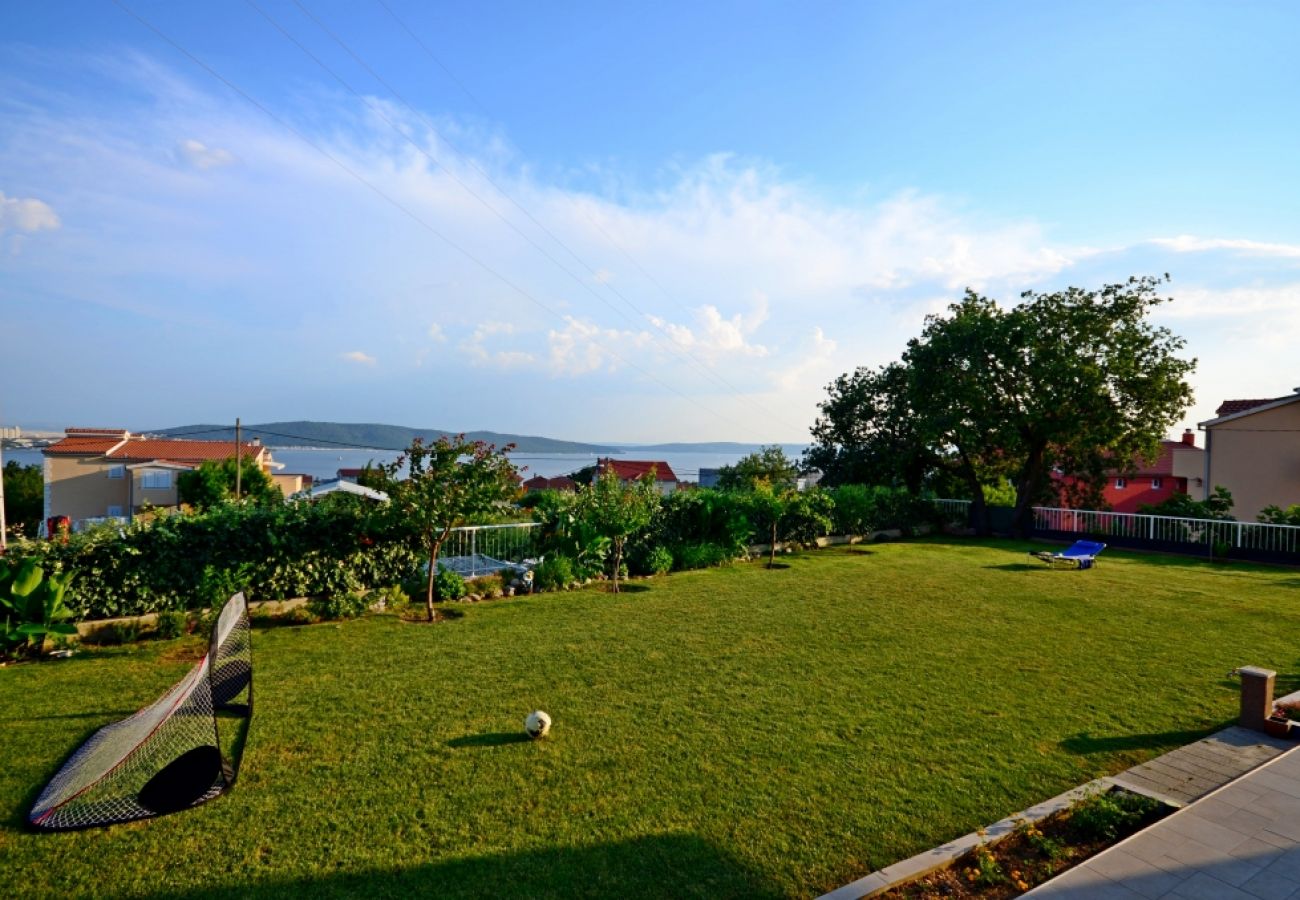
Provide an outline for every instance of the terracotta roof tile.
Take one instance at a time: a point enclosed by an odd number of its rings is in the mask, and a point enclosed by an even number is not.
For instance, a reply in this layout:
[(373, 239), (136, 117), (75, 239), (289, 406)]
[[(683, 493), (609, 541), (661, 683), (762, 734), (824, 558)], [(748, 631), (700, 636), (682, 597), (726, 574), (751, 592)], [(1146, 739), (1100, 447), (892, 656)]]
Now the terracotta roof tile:
[(44, 448), (44, 453), (48, 455), (100, 455), (105, 454), (124, 439), (120, 437), (71, 436), (62, 439)]
[(640, 478), (654, 470), (656, 480), (662, 482), (669, 481), (674, 482), (678, 480), (668, 463), (664, 461), (616, 460), (606, 458), (599, 461), (600, 470), (602, 474), (608, 471), (612, 471), (622, 480), (634, 480)]
[(1267, 398), (1263, 399), (1249, 399), (1225, 400), (1216, 410), (1216, 417), (1231, 415), (1271, 403), (1283, 398)]
[[(235, 443), (228, 441), (213, 441), (147, 438), (143, 439), (132, 439), (109, 455), (113, 460), (135, 461), (165, 460), (180, 463), (197, 463), (210, 460), (219, 461), (235, 457)], [(242, 452), (244, 456), (255, 458), (266, 449), (263, 445), (244, 443)]]

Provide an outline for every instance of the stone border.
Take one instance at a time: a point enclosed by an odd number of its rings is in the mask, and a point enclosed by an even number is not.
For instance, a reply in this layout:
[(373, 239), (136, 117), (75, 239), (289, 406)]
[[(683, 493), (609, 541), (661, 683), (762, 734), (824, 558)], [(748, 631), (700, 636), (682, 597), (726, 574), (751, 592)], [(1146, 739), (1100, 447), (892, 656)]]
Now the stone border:
[(1070, 807), (1089, 793), (1109, 791), (1115, 785), (1110, 777), (1101, 777), (999, 821), (980, 832), (974, 832), (879, 870), (821, 896), (818, 900), (855, 900), (872, 897), (946, 867), (981, 844), (993, 845), (1011, 835), (1022, 821), (1037, 822)]
[[(151, 613), (132, 617), (122, 617), (97, 620), (87, 620), (76, 623), (78, 640), (93, 638), (100, 631), (120, 624), (137, 626), (143, 629), (156, 628), (159, 613)], [(308, 598), (300, 597), (279, 601), (257, 601), (248, 603), (249, 613), (265, 610), (272, 615), (279, 615), (294, 609), (305, 606), (308, 602)], [(201, 609), (180, 611), (190, 615), (199, 615), (207, 610)]]

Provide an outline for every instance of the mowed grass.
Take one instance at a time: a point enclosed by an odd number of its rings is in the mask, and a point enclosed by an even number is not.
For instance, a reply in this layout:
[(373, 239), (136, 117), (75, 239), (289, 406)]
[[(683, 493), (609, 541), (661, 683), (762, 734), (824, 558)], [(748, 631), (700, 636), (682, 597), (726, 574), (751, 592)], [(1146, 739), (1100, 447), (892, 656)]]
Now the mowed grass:
[[(1294, 688), (1300, 627), (1300, 573), (1108, 551), (1091, 572), (1050, 571), (1026, 557), (1027, 543), (934, 540), (832, 549), (785, 559), (790, 567), (770, 572), (757, 563), (638, 582), (619, 597), (595, 589), (461, 607), (463, 618), (429, 627), (381, 615), (342, 624), (259, 629), (254, 637), (256, 708), (236, 789), (201, 808), (147, 822), (74, 833), (36, 834), (22, 828), (30, 803), (64, 758), (96, 728), (152, 701), (191, 664), (196, 641), (159, 642), (0, 671), (0, 866), (8, 895), (571, 897), (812, 896), (1105, 773), (1111, 773), (1231, 723), (1238, 703), (1229, 670), (1245, 663), (1277, 668)], [(554, 731), (542, 742), (521, 740), (522, 719), (534, 707), (553, 714)]]

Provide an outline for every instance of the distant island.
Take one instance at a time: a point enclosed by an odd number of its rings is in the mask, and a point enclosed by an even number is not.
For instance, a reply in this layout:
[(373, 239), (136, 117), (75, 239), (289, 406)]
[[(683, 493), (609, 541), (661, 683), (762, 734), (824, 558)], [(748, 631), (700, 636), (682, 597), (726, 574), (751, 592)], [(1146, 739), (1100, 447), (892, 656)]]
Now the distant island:
[[(373, 423), (347, 423), (300, 421), (287, 421), (243, 425), (245, 440), (259, 439), (268, 447), (333, 447), (400, 451), (408, 446), (415, 437), (431, 440), (462, 432), (432, 428), (419, 428)], [(763, 445), (732, 442), (679, 442), (655, 444), (632, 444), (621, 442), (598, 444), (562, 440), (538, 436), (482, 431), (466, 431), (469, 440), (480, 440), (500, 446), (513, 442), (518, 453), (546, 453), (582, 455), (680, 453), (730, 453), (743, 454), (756, 451)], [(194, 424), (151, 430), (147, 433), (170, 437), (190, 436), (198, 439), (234, 441), (233, 425)], [(803, 450), (803, 444), (780, 444), (787, 452), (796, 456)]]
[[(243, 435), (246, 440), (257, 438), (268, 447), (339, 447), (401, 451), (417, 437), (430, 441), (445, 435), (457, 435), (460, 431), (366, 423), (359, 424), (303, 421), (250, 424), (243, 426)], [(483, 441), (500, 446), (510, 443), (516, 444), (516, 452), (582, 454), (589, 455), (621, 452), (615, 447), (552, 439), (544, 437), (481, 431), (464, 432), (467, 439)], [(170, 437), (191, 436), (197, 439), (234, 441), (235, 429), (228, 425), (196, 424), (154, 430), (149, 433)]]

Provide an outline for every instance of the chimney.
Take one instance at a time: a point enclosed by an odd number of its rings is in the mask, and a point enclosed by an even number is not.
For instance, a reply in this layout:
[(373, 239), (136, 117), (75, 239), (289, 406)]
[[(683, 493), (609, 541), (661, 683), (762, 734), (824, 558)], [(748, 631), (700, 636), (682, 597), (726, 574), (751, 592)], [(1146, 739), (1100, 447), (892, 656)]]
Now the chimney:
[(250, 443), (254, 446), (260, 447), (262, 444), (260, 437), (254, 437)]
[(1188, 446), (1195, 447), (1195, 435), (1191, 428), (1186, 428), (1182, 436), (1182, 443)]

